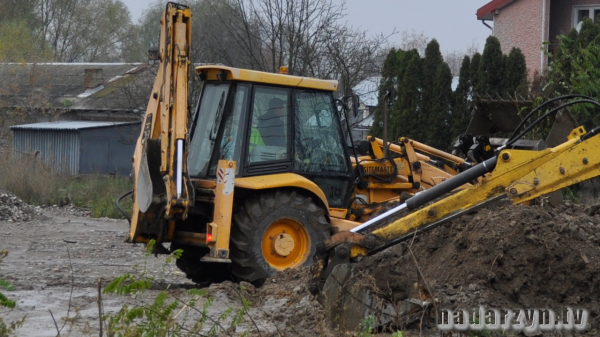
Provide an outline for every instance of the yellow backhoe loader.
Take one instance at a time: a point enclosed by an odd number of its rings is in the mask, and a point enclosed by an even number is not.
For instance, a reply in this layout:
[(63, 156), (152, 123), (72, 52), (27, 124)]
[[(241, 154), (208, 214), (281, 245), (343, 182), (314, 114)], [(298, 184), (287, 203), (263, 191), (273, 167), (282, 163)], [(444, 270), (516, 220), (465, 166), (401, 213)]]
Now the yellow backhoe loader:
[[(181, 248), (184, 254), (176, 263), (194, 282), (205, 284), (232, 278), (258, 284), (277, 271), (311, 264), (318, 243), (326, 240), (334, 233), (354, 228), (403, 201), (407, 197), (436, 186), (471, 166), (468, 161), (405, 138), (391, 144), (373, 137), (357, 142), (355, 147), (347, 147), (339, 110), (348, 109), (342, 101), (334, 98), (337, 81), (287, 75), (284, 68), (277, 74), (213, 65), (198, 66), (194, 70), (203, 88), (194, 110), (188, 109), (188, 91), (191, 33), (191, 10), (185, 6), (169, 2), (162, 18), (159, 52), (160, 65), (133, 158), (135, 182), (129, 242), (156, 242), (155, 253), (165, 253)], [(464, 181), (457, 189), (471, 187), (471, 181)], [(170, 242), (169, 249), (162, 245)]]
[[(311, 264), (315, 255), (314, 278), (309, 289), (319, 295), (332, 319), (342, 327), (353, 328), (371, 308), (359, 304), (372, 303), (373, 296), (366, 291), (348, 292), (352, 279), (352, 262), (403, 241), (415, 233), (433, 228), (450, 219), (504, 197), (515, 203), (520, 203), (598, 175), (600, 161), (598, 128), (586, 133), (582, 127), (574, 128), (566, 142), (548, 149), (529, 151), (516, 148), (523, 135), (539, 122), (530, 123), (521, 134), (516, 132), (491, 155), (468, 161), (405, 138), (392, 143), (371, 137), (351, 148), (347, 147), (338, 107), (348, 108), (333, 96), (338, 82), (286, 75), (285, 69), (277, 74), (213, 65), (198, 66), (194, 70), (203, 87), (194, 110), (187, 109), (191, 34), (191, 10), (186, 6), (168, 3), (161, 21), (160, 65), (133, 158), (135, 181), (129, 242), (156, 242), (155, 253), (166, 253), (182, 247), (184, 254), (176, 263), (193, 281), (202, 284), (233, 278), (258, 284), (277, 271)], [(546, 117), (577, 102), (600, 105), (587, 97), (569, 96), (569, 102), (549, 111)], [(377, 312), (396, 316), (395, 305), (382, 303)]]

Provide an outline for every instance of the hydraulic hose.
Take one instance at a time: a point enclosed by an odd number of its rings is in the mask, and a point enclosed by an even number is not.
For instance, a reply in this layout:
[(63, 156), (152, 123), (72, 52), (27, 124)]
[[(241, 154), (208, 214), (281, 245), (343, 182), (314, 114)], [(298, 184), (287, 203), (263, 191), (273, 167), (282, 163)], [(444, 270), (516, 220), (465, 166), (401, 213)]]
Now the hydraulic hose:
[(422, 191), (406, 201), (406, 203), (408, 210), (413, 210), (465, 184), (494, 170), (497, 163), (497, 158), (495, 156), (457, 175), (425, 191)]
[(127, 192), (118, 198), (117, 197), (116, 204), (116, 205), (119, 210), (127, 220), (129, 224), (130, 226), (131, 224), (131, 219), (129, 215), (124, 211), (120, 204), (121, 201), (126, 197), (132, 194), (133, 192), (133, 190)]
[(495, 156), (487, 160), (427, 190), (418, 193), (404, 203), (350, 230), (350, 232), (357, 233), (362, 233), (366, 229), (376, 224), (390, 216), (402, 211), (406, 209), (413, 210), (465, 184), (494, 170), (497, 163), (497, 158)]

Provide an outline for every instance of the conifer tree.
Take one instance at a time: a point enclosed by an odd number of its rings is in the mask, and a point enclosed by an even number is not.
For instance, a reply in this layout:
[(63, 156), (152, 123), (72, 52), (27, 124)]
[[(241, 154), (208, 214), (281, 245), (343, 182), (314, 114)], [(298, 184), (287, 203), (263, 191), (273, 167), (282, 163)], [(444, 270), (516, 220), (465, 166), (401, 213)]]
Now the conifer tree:
[(471, 92), (474, 99), (483, 95), (480, 91), (481, 87), (479, 83), (479, 69), (481, 61), (481, 53), (475, 53), (472, 57), (471, 61), (470, 74), (470, 82)]
[(583, 20), (583, 24), (579, 33), (576, 40), (578, 47), (584, 48), (588, 46), (597, 39), (600, 34), (600, 25), (587, 18)]
[(454, 96), (451, 124), (451, 134), (453, 138), (460, 134), (465, 132), (469, 122), (472, 109), (471, 88), (471, 59), (466, 55), (463, 59), (459, 75), (459, 81)]
[(505, 91), (509, 96), (514, 97), (516, 93), (524, 97), (527, 93), (528, 86), (527, 77), (527, 69), (525, 57), (521, 50), (513, 47), (510, 52), (506, 60), (504, 80), (505, 80)]
[(503, 56), (499, 40), (494, 35), (487, 38), (483, 53), (481, 57), (481, 62), (479, 66), (479, 85), (479, 94), (495, 96), (495, 95), (504, 93), (503, 86), (503, 77), (504, 73), (503, 68)]
[(383, 109), (382, 104), (384, 95), (389, 91), (392, 93), (392, 97), (398, 96), (396, 91), (398, 80), (398, 69), (401, 68), (400, 62), (403, 57), (404, 51), (392, 48), (386, 57), (382, 68), (381, 77), (379, 88), (378, 101), (379, 103), (374, 114), (374, 121), (370, 129), (370, 135), (377, 137), (381, 137), (383, 133), (382, 123), (383, 121), (383, 114), (382, 116)]
[(404, 130), (402, 129), (404, 125), (401, 120), (401, 110), (403, 91), (404, 89), (402, 85), (403, 78), (407, 68), (408, 63), (412, 57), (412, 54), (417, 51), (408, 51), (400, 50), (401, 53), (397, 59), (397, 66), (394, 73), (395, 74), (394, 81), (395, 84), (390, 100), (391, 105), (388, 109), (388, 130), (389, 140), (395, 140), (402, 135)]
[(428, 130), (427, 144), (439, 149), (447, 150), (450, 145), (452, 136), (450, 131), (450, 112), (452, 100), (452, 73), (447, 63), (443, 62), (438, 66), (434, 80), (433, 95), (427, 100), (432, 103), (431, 107), (432, 109), (429, 114), (427, 123), (421, 126)]
[(420, 123), (420, 113), (422, 101), (422, 96), (421, 89), (423, 76), (422, 67), (422, 60), (416, 50), (412, 50), (406, 54), (407, 56), (406, 68), (402, 79), (399, 83), (400, 93), (397, 108), (399, 112), (397, 123), (394, 124), (397, 130), (396, 138), (401, 137), (408, 137), (417, 140), (424, 140), (426, 135), (425, 128)]
[(422, 71), (423, 75), (422, 80), (422, 99), (418, 116), (418, 125), (423, 129), (430, 119), (430, 115), (435, 113), (434, 110), (436, 86), (436, 76), (439, 66), (444, 63), (439, 44), (434, 38), (428, 44), (425, 51), (425, 55), (422, 64)]

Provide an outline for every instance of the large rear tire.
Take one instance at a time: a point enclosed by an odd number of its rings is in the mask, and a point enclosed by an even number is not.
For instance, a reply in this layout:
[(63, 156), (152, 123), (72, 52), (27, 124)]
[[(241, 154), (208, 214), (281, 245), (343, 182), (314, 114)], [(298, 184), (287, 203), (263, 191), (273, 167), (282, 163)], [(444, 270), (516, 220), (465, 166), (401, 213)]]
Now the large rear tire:
[(325, 217), (325, 210), (320, 207), (309, 197), (292, 190), (277, 190), (260, 193), (246, 199), (241, 208), (233, 217), (231, 233), (231, 244), (232, 274), (239, 279), (259, 285), (263, 283), (265, 279), (282, 270), (310, 265), (313, 261), (312, 257), (315, 253), (317, 244), (329, 238), (331, 226)]

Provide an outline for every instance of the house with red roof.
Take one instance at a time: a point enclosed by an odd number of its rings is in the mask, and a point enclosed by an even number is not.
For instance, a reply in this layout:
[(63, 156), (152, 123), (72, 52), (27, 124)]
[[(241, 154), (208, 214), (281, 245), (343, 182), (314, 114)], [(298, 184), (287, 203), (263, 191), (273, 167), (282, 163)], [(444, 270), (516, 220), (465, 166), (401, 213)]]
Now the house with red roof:
[(600, 13), (600, 0), (493, 0), (477, 10), (477, 19), (484, 22), (493, 20), (493, 35), (499, 39), (504, 53), (508, 53), (514, 47), (520, 48), (526, 57), (527, 65), (531, 76), (536, 72), (541, 72), (547, 65), (548, 59), (544, 51), (545, 43), (549, 43), (550, 51), (556, 43), (558, 35), (567, 33), (578, 25), (585, 18), (595, 19)]

